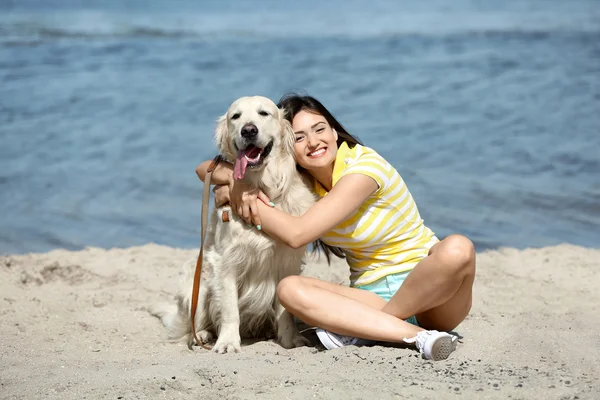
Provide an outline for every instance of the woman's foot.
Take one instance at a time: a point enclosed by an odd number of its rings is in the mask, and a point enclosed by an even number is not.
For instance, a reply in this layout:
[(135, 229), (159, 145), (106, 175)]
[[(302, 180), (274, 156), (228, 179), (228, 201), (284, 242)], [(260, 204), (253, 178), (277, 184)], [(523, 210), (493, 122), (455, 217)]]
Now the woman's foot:
[(445, 332), (441, 332), (434, 330), (425, 330), (419, 332), (415, 337), (410, 339), (404, 338), (404, 342), (411, 344), (414, 343), (425, 359), (436, 361), (447, 359), (449, 356), (456, 348), (458, 337)]
[(320, 328), (316, 328), (316, 334), (320, 341), (327, 350), (330, 350), (346, 346), (354, 345), (359, 346), (364, 346), (373, 345), (377, 342), (374, 341), (348, 336), (339, 335)]

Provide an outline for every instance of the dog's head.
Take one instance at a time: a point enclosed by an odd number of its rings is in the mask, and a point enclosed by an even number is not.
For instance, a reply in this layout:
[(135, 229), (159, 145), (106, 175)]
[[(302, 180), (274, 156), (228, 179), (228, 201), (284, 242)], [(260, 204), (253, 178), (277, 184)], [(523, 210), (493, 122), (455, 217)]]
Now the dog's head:
[(276, 104), (267, 98), (258, 96), (238, 98), (229, 108), (226, 114), (219, 119), (216, 131), (216, 140), (220, 153), (229, 160), (234, 162), (234, 179), (243, 179), (247, 171), (261, 171), (273, 156), (273, 153), (293, 155), (294, 134), (288, 121), (283, 118), (283, 111), (277, 108)]

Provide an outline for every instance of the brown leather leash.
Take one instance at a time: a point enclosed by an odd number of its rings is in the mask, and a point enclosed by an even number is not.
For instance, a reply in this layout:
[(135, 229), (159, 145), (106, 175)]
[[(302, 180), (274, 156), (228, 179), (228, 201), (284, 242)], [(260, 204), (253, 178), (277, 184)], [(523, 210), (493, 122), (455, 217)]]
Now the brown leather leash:
[[(208, 350), (212, 349), (201, 342), (203, 341), (198, 338), (196, 330), (195, 319), (198, 303), (203, 255), (203, 250), (207, 224), (210, 196), (210, 189), (212, 174), (217, 166), (223, 159), (222, 155), (217, 155), (212, 161), (207, 170), (207, 173), (205, 177), (202, 201), (201, 222), (201, 237), (199, 254), (196, 265), (193, 284), (192, 295), (191, 314), (192, 334), (198, 345)], [(224, 211), (222, 217), (222, 222), (229, 222), (229, 216), (228, 211)]]

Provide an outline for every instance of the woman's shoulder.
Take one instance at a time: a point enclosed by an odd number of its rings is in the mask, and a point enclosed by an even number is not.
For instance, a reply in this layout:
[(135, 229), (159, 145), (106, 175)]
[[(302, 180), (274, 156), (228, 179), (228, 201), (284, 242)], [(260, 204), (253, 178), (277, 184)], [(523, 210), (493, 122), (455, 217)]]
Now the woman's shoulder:
[(352, 148), (351, 148), (346, 157), (345, 162), (348, 167), (361, 165), (362, 164), (369, 164), (373, 166), (378, 166), (382, 168), (388, 169), (392, 167), (390, 163), (374, 149), (363, 145), (357, 144)]
[(389, 163), (378, 153), (373, 149), (369, 147), (357, 144), (351, 148), (347, 148), (343, 156), (343, 167), (334, 168), (334, 182), (336, 182), (343, 176), (353, 174), (360, 174), (368, 176), (374, 179), (377, 183), (380, 189), (383, 190), (391, 185), (395, 185), (399, 180), (399, 175), (393, 166)]

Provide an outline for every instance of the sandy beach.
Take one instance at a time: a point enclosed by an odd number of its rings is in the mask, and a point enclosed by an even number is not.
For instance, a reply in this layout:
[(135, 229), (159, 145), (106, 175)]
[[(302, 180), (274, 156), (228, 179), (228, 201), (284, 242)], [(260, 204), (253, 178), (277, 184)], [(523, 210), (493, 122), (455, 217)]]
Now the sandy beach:
[[(381, 346), (326, 351), (318, 346), (285, 350), (272, 341), (249, 342), (239, 354), (218, 355), (200, 348), (190, 351), (185, 345), (168, 342), (162, 324), (147, 311), (152, 304), (170, 301), (176, 287), (181, 264), (198, 252), (150, 244), (140, 247), (106, 250), (92, 247), (79, 251), (56, 250), (42, 254), (10, 255), (0, 256), (0, 343), (0, 399), (135, 399), (139, 398), (276, 399), (456, 398), (541, 399), (597, 399), (600, 395), (600, 309), (600, 250), (567, 245), (523, 250), (508, 248), (479, 253), (472, 314), (455, 331), (463, 337), (456, 352), (446, 361), (432, 362), (421, 359), (415, 350)], [(338, 282), (346, 282), (346, 264), (339, 261), (329, 267), (322, 261), (310, 259), (304, 273)], [(314, 341), (311, 329), (304, 333)]]

